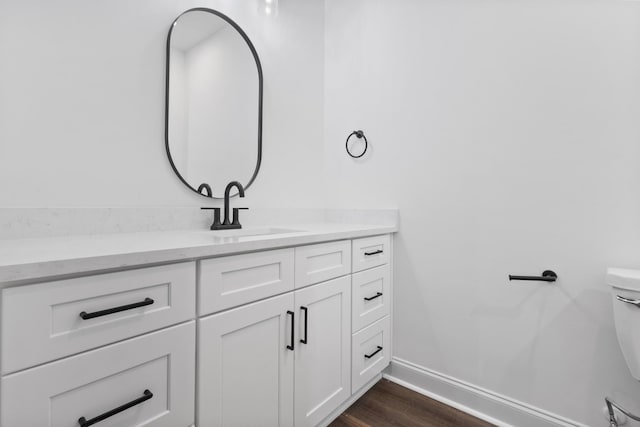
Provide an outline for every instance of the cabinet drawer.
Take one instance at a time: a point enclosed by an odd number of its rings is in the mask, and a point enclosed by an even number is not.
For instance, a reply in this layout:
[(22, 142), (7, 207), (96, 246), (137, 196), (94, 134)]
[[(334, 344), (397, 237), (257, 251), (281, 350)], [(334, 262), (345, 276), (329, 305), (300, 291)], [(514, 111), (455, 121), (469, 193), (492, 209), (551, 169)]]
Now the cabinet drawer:
[(2, 370), (5, 374), (175, 324), (188, 320), (195, 317), (195, 263), (191, 262), (79, 278), (4, 289), (2, 293)]
[(299, 247), (295, 249), (296, 274), (295, 281), (295, 287), (299, 288), (331, 279), (351, 273), (351, 241), (342, 241)]
[(353, 272), (361, 271), (370, 268), (386, 264), (389, 262), (390, 250), (390, 235), (380, 235), (382, 236), (377, 236), (358, 239), (353, 240), (353, 250), (352, 248), (353, 259), (352, 266)]
[(294, 248), (287, 249), (252, 253), (211, 259), (200, 261), (199, 300), (199, 314), (203, 315), (212, 313), (260, 299), (293, 290), (294, 286)]
[(390, 362), (390, 336), (391, 332), (390, 325), (390, 317), (387, 316), (368, 327), (353, 335), (352, 342), (352, 393), (354, 393), (384, 369)]
[(353, 333), (357, 331), (390, 313), (390, 269), (388, 265), (378, 267), (353, 274), (352, 279), (352, 327)]
[(170, 328), (4, 377), (1, 384), (0, 426), (39, 426), (62, 427), (79, 426), (79, 420), (82, 416), (88, 421), (92, 419), (129, 403), (138, 403), (100, 422), (101, 427), (141, 426), (156, 427), (180, 427), (192, 425), (194, 421), (195, 381), (195, 330), (194, 321)]

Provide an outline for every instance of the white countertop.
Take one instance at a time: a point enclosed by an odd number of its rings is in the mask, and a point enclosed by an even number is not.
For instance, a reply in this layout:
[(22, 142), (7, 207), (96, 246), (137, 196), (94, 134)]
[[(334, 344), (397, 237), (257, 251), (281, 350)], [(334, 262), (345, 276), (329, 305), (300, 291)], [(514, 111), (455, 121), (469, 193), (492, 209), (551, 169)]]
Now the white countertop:
[[(290, 227), (280, 226), (273, 228), (286, 228), (291, 230), (283, 233), (263, 235), (251, 235), (228, 237), (228, 233), (237, 234), (241, 230), (221, 231), (165, 231), (39, 238), (0, 240), (0, 287), (33, 282), (52, 277), (61, 277), (153, 264), (184, 261), (215, 256), (316, 243), (335, 240), (346, 239), (396, 232), (398, 227), (389, 225), (368, 225), (324, 223), (320, 224), (295, 224)], [(255, 227), (255, 231), (259, 232), (269, 227)], [(251, 233), (253, 229), (245, 229), (242, 233)]]

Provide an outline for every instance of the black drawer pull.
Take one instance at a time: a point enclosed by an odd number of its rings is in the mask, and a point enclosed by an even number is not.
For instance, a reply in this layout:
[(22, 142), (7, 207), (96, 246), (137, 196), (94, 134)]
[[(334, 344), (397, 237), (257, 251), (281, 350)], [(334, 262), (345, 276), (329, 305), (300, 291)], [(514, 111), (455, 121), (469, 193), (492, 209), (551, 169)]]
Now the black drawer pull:
[(289, 350), (294, 350), (294, 317), (295, 313), (292, 311), (287, 311), (287, 315), (291, 315), (291, 325), (290, 340), (291, 344), (285, 347)]
[(379, 254), (383, 253), (383, 250), (376, 250), (372, 252), (365, 252), (364, 255), (366, 256), (370, 256)]
[(307, 344), (308, 332), (308, 308), (301, 305), (300, 309), (305, 311), (304, 312), (304, 319), (305, 323), (304, 330), (304, 339), (300, 339), (300, 343)]
[(365, 297), (364, 300), (369, 301), (373, 300), (383, 295), (383, 293), (379, 292), (377, 292), (375, 296), (369, 297)]
[(153, 393), (147, 389), (143, 391), (144, 396), (138, 398), (118, 407), (104, 413), (94, 418), (88, 420), (84, 417), (80, 417), (78, 420), (80, 427), (88, 427), (104, 420), (111, 417), (132, 407), (140, 404), (152, 398), (153, 397)]
[(153, 304), (154, 300), (150, 298), (145, 298), (145, 300), (140, 302), (125, 305), (95, 312), (89, 313), (83, 311), (78, 315), (84, 320), (86, 320), (116, 313), (137, 308)]
[(367, 359), (369, 359), (376, 355), (378, 353), (383, 350), (383, 347), (381, 346), (377, 346), (377, 350), (376, 350), (372, 353), (370, 355), (366, 355), (365, 353), (364, 357)]

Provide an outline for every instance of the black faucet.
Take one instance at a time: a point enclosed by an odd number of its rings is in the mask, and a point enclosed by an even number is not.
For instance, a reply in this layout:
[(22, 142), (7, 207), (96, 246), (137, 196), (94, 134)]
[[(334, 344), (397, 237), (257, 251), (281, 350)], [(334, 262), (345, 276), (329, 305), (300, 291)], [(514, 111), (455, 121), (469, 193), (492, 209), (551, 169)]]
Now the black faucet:
[(197, 192), (206, 196), (212, 198), (212, 190), (210, 186), (206, 183), (202, 183), (198, 188)]
[(224, 219), (222, 224), (220, 220), (220, 207), (211, 208), (203, 207), (202, 210), (214, 210), (214, 220), (210, 228), (212, 230), (238, 229), (243, 228), (239, 222), (239, 210), (246, 210), (249, 208), (233, 208), (233, 218), (231, 222), (229, 216), (230, 196), (230, 192), (233, 187), (236, 187), (240, 198), (244, 198), (244, 187), (237, 181), (232, 181), (226, 186), (224, 198)]

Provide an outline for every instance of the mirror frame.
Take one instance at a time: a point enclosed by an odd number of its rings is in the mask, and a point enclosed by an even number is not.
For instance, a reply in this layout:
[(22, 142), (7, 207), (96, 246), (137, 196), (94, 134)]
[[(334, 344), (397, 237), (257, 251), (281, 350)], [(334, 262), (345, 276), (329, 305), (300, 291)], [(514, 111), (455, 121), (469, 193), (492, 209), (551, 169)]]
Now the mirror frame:
[[(221, 12), (208, 8), (197, 7), (189, 9), (181, 13), (172, 23), (167, 36), (166, 53), (166, 60), (165, 109), (165, 149), (171, 166), (174, 172), (183, 183), (194, 192), (206, 198), (222, 199), (224, 197), (215, 197), (211, 190), (211, 196), (203, 194), (191, 185), (187, 181), (179, 172), (172, 158), (169, 146), (169, 104), (170, 74), (171, 44), (172, 33), (179, 19), (187, 13), (196, 11), (210, 13), (222, 19), (232, 26), (242, 37), (251, 51), (255, 61), (258, 73), (258, 145), (257, 160), (255, 169), (249, 181), (243, 185), (245, 191), (253, 183), (256, 178), (260, 168), (262, 159), (262, 132), (263, 110), (263, 73), (261, 63), (256, 50), (250, 39), (240, 26), (230, 18)], [(208, 183), (202, 183), (204, 184), (213, 185)], [(237, 193), (231, 196), (235, 196), (239, 193)]]

